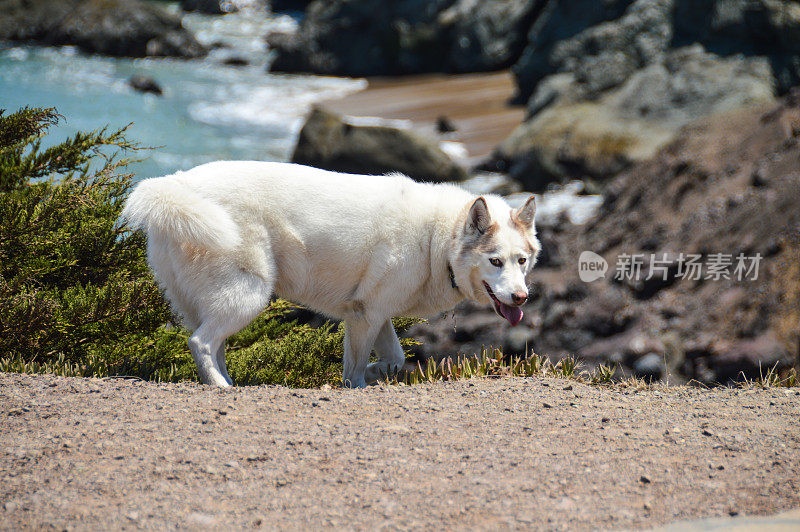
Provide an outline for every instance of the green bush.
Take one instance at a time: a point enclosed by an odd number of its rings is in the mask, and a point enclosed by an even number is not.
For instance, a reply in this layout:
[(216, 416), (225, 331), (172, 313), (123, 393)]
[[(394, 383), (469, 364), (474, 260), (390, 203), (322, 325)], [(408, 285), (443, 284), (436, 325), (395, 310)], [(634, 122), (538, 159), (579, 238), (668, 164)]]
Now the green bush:
[[(55, 373), (68, 376), (135, 376), (158, 381), (196, 379), (196, 372), (186, 343), (188, 332), (176, 326), (169, 309), (147, 268), (144, 236), (119, 226), (116, 221), (132, 182), (132, 175), (125, 172), (126, 156), (138, 149), (124, 138), (125, 130), (81, 133), (48, 149), (41, 148), (41, 139), (60, 118), (54, 109), (24, 109), (8, 115), (0, 109), (0, 371)], [(286, 320), (286, 314), (295, 307), (279, 300), (244, 330), (229, 340), (228, 370), (237, 384), (277, 383), (292, 386), (314, 386), (340, 382), (343, 328), (332, 323), (317, 329)], [(405, 320), (399, 324), (406, 327), (414, 321)]]

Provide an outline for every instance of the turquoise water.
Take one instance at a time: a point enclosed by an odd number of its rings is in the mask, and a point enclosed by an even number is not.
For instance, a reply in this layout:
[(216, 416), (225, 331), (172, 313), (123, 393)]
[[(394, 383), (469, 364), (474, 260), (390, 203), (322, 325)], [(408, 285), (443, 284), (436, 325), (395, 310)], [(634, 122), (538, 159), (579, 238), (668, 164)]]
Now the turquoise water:
[[(132, 122), (128, 137), (144, 146), (156, 148), (140, 153), (146, 159), (133, 165), (132, 169), (140, 178), (163, 175), (213, 160), (236, 159), (282, 161), (289, 158), (305, 115), (313, 103), (364, 88), (366, 81), (312, 76), (276, 75), (266, 73), (268, 57), (263, 38), (269, 31), (290, 29), (296, 23), (287, 16), (274, 17), (258, 10), (222, 16), (185, 15), (184, 22), (204, 44), (224, 43), (227, 47), (215, 49), (206, 59), (187, 61), (163, 58), (121, 59), (84, 55), (72, 47), (50, 48), (19, 46), (0, 49), (0, 108), (15, 110), (24, 106), (56, 107), (66, 119), (46, 138), (51, 144), (79, 131), (93, 130), (106, 126), (117, 128)], [(138, 93), (129, 87), (127, 81), (134, 74), (146, 75), (156, 80), (164, 91), (164, 96)], [(226, 57), (240, 57), (251, 61), (246, 67), (232, 67), (221, 64)]]

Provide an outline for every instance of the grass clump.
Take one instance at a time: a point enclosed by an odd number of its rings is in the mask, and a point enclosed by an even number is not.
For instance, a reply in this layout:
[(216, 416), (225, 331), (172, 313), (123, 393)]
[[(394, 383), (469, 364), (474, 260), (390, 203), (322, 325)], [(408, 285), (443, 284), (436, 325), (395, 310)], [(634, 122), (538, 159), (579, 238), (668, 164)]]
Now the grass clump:
[(418, 363), (416, 368), (412, 371), (390, 377), (386, 382), (393, 383), (401, 382), (408, 385), (474, 378), (524, 377), (543, 376), (555, 377), (598, 385), (608, 385), (613, 383), (616, 369), (602, 364), (594, 371), (583, 370), (581, 362), (573, 357), (566, 357), (554, 363), (547, 357), (531, 352), (528, 356), (518, 357), (508, 357), (499, 349), (491, 349), (483, 348), (480, 354), (471, 356), (446, 357), (437, 362), (430, 357), (424, 364)]

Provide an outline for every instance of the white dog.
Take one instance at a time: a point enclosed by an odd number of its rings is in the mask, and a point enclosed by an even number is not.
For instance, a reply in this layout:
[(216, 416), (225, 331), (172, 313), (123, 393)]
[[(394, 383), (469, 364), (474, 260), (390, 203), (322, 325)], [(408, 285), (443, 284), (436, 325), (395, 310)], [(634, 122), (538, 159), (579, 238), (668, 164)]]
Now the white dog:
[[(121, 215), (131, 227), (144, 229), (148, 236), (148, 261), (174, 308), (193, 332), (189, 345), (202, 382), (225, 387), (232, 384), (225, 363), (225, 339), (248, 325), (269, 302), (273, 294), (346, 322), (343, 381), (346, 386), (360, 387), (402, 367), (405, 357), (391, 322), (393, 315), (428, 316), (448, 309), (466, 298), (493, 305), (497, 313), (515, 326), (523, 319), (520, 307), (528, 298), (527, 279), (540, 249), (534, 226), (535, 203), (532, 196), (520, 209), (512, 209), (500, 196), (476, 197), (453, 185), (417, 183), (402, 175), (372, 176), (342, 174), (293, 164), (242, 161), (209, 163), (174, 175), (141, 181), (129, 197)], [(373, 347), (379, 362), (367, 365)]]

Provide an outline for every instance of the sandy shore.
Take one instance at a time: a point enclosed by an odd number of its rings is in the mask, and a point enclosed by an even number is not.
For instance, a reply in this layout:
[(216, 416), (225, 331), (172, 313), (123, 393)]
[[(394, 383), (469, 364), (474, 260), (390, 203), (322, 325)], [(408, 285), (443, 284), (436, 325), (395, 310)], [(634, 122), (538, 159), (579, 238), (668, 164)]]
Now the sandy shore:
[(444, 140), (462, 143), (467, 151), (466, 163), (474, 164), (483, 159), (521, 123), (526, 113), (523, 106), (512, 106), (508, 103), (516, 91), (511, 72), (490, 73), (455, 75), (437, 74), (388, 79), (370, 79), (368, 88), (340, 99), (324, 102), (323, 106), (332, 111), (351, 117), (374, 117), (386, 120), (400, 120), (417, 132), (428, 135), (436, 135), (436, 122), (438, 117), (444, 116), (456, 127), (456, 131), (440, 137)]

